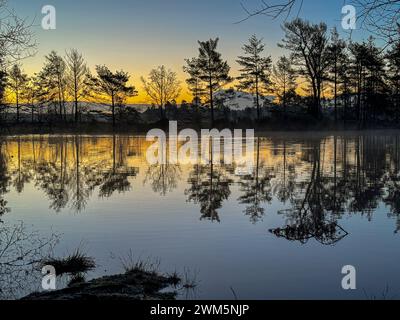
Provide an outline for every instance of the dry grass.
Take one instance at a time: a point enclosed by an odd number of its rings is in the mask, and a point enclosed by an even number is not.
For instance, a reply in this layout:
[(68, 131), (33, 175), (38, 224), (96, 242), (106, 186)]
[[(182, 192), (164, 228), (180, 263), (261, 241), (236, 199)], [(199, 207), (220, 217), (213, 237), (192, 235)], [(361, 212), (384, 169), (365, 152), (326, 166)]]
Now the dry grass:
[(64, 258), (47, 258), (42, 261), (41, 265), (50, 265), (54, 267), (57, 275), (69, 274), (73, 275), (85, 273), (94, 269), (95, 269), (96, 265), (93, 258), (89, 257), (78, 249), (74, 253)]

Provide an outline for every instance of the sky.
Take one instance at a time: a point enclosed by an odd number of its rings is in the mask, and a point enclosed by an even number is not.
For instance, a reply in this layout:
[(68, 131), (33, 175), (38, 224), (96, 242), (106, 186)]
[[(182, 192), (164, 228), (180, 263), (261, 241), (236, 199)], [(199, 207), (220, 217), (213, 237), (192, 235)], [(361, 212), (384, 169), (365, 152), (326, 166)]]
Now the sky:
[[(255, 17), (241, 23), (236, 23), (246, 16), (241, 3), (250, 8), (260, 7), (260, 0), (116, 0), (112, 1), (100, 0), (9, 0), (9, 6), (15, 9), (19, 15), (35, 21), (34, 29), (38, 45), (36, 55), (24, 61), (23, 66), (26, 72), (31, 74), (40, 70), (43, 64), (45, 55), (54, 49), (60, 54), (71, 48), (76, 48), (83, 54), (92, 70), (99, 64), (106, 64), (111, 70), (123, 69), (131, 74), (131, 82), (139, 91), (139, 96), (133, 99), (133, 103), (147, 103), (140, 80), (140, 76), (146, 76), (151, 69), (159, 65), (164, 65), (176, 72), (184, 85), (185, 76), (183, 69), (184, 59), (196, 56), (198, 52), (197, 41), (220, 37), (219, 50), (231, 66), (232, 77), (237, 75), (236, 57), (241, 53), (241, 47), (253, 33), (264, 40), (267, 54), (271, 55), (274, 61), (284, 53), (277, 45), (283, 37), (281, 26), (284, 20), (273, 20), (264, 16)], [(330, 28), (341, 25), (341, 11), (346, 0), (305, 0), (300, 16), (314, 22), (324, 21)], [(56, 9), (56, 30), (44, 30), (40, 27), (43, 16), (41, 10), (44, 5), (53, 5)], [(180, 99), (189, 99), (188, 89), (184, 87)], [(352, 37), (364, 37), (363, 31), (356, 31)]]

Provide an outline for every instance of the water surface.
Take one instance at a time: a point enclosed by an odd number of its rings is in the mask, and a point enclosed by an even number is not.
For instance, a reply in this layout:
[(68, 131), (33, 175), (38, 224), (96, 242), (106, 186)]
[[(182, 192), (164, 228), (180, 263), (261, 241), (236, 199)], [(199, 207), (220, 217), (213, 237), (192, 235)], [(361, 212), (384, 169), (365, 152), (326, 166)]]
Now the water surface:
[[(88, 278), (122, 272), (121, 258), (129, 256), (158, 258), (161, 262), (160, 269), (166, 272), (188, 272), (196, 277), (199, 285), (192, 291), (180, 290), (180, 298), (233, 299), (232, 289), (240, 299), (286, 299), (337, 298), (346, 299), (379, 297), (400, 297), (399, 254), (400, 234), (400, 134), (395, 132), (338, 133), (334, 134), (300, 133), (273, 134), (256, 139), (255, 157), (256, 167), (252, 175), (235, 175), (235, 165), (171, 165), (149, 166), (144, 155), (149, 144), (144, 137), (123, 135), (107, 136), (13, 136), (0, 138), (0, 209), (2, 225), (7, 226), (23, 222), (26, 228), (44, 237), (57, 233), (61, 239), (54, 249), (54, 255), (62, 256), (80, 247), (96, 259), (98, 267)], [(341, 286), (341, 267), (351, 264), (357, 268), (357, 291), (344, 291)], [(7, 284), (11, 275), (23, 279), (24, 275), (0, 266), (0, 279), (2, 290)], [(23, 281), (19, 280), (25, 293), (34, 290)]]

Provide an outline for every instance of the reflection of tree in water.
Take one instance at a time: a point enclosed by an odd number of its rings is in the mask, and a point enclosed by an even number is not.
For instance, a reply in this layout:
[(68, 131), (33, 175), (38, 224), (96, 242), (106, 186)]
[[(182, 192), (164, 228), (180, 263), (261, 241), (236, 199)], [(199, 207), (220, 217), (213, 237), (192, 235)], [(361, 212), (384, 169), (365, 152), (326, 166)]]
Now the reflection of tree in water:
[(8, 170), (7, 165), (7, 161), (5, 157), (3, 149), (3, 145), (4, 141), (0, 138), (0, 217), (6, 213), (7, 213), (11, 210), (7, 207), (7, 202), (3, 197), (4, 194), (8, 193), (8, 187), (11, 179)]
[(283, 237), (289, 240), (298, 241), (304, 243), (313, 238), (323, 244), (333, 244), (339, 241), (347, 235), (347, 232), (342, 229), (337, 223), (334, 215), (329, 216), (324, 206), (325, 200), (328, 196), (322, 176), (320, 142), (315, 142), (312, 148), (312, 170), (310, 180), (306, 185), (304, 196), (295, 200), (293, 208), (282, 212), (286, 217), (288, 224), (285, 228), (276, 228), (269, 231), (279, 237)]
[(100, 191), (99, 192), (99, 197), (111, 197), (113, 193), (117, 191), (121, 193), (125, 192), (130, 190), (131, 185), (128, 179), (130, 177), (135, 177), (138, 171), (137, 168), (129, 168), (125, 165), (124, 160), (125, 160), (123, 146), (121, 140), (118, 146), (118, 153), (116, 150), (116, 137), (114, 134), (113, 138), (112, 167), (110, 171), (103, 173), (101, 181), (99, 187)]
[(262, 163), (260, 165), (260, 138), (257, 138), (256, 155), (255, 167), (253, 174), (244, 176), (241, 179), (240, 183), (242, 195), (238, 199), (239, 203), (247, 205), (245, 209), (245, 214), (250, 217), (250, 222), (256, 223), (263, 217), (265, 209), (262, 206), (263, 203), (272, 201), (271, 192), (271, 178), (269, 172), (266, 171), (266, 169)]
[(351, 212), (358, 212), (362, 214), (366, 214), (369, 220), (371, 220), (373, 212), (377, 207), (382, 196), (382, 191), (384, 186), (382, 178), (386, 170), (386, 147), (381, 138), (377, 140), (374, 136), (362, 136), (356, 138), (355, 157), (356, 155), (356, 171), (352, 178), (352, 199), (349, 208)]
[(223, 201), (227, 200), (231, 194), (230, 185), (233, 181), (227, 175), (220, 166), (216, 167), (212, 162), (212, 157), (209, 165), (196, 165), (190, 174), (189, 181), (190, 187), (184, 191), (188, 201), (193, 202), (200, 205), (201, 219), (220, 222), (220, 219), (217, 210), (221, 208)]
[(143, 183), (144, 185), (149, 184), (154, 192), (159, 194), (163, 196), (177, 188), (177, 184), (180, 178), (181, 173), (181, 169), (179, 164), (171, 163), (169, 156), (171, 151), (168, 146), (164, 142), (159, 146), (162, 147), (158, 151), (163, 157), (160, 163), (149, 166), (146, 172), (145, 178)]
[(392, 162), (387, 171), (385, 177), (385, 181), (386, 193), (384, 196), (383, 200), (386, 205), (390, 207), (389, 217), (397, 217), (395, 234), (400, 231), (400, 137), (396, 136), (393, 145), (391, 152), (392, 158)]
[(18, 148), (17, 155), (17, 168), (13, 174), (14, 177), (12, 185), (16, 189), (18, 193), (22, 192), (26, 183), (29, 183), (32, 177), (32, 173), (31, 170), (22, 170), (21, 165), (22, 167), (21, 152), (21, 139), (19, 136), (17, 144)]
[(293, 199), (293, 195), (295, 192), (296, 185), (295, 182), (296, 175), (295, 166), (288, 164), (288, 150), (286, 140), (282, 140), (282, 163), (280, 164), (278, 163), (275, 169), (276, 173), (274, 178), (271, 179), (272, 191), (274, 195), (278, 198), (278, 200), (284, 204), (288, 201)]
[[(381, 203), (387, 204), (389, 216), (397, 219), (400, 229), (400, 194), (399, 137), (395, 135), (374, 135), (364, 134), (353, 136), (346, 134), (340, 137), (320, 138), (270, 138), (265, 154), (272, 153), (268, 158), (257, 148), (258, 162), (252, 176), (234, 177), (234, 168), (212, 164), (195, 166), (190, 174), (189, 181), (190, 186), (185, 191), (188, 200), (199, 204), (202, 218), (219, 221), (218, 212), (231, 193), (230, 187), (235, 178), (241, 189), (238, 202), (247, 205), (246, 212), (254, 223), (261, 218), (271, 195), (291, 210), (284, 211), (289, 224), (296, 229), (276, 229), (278, 235), (288, 234), (288, 238), (306, 239), (315, 236), (326, 243), (338, 236), (332, 230), (340, 230), (336, 223), (346, 214), (361, 214), (370, 219)], [(138, 169), (127, 164), (130, 156), (139, 158), (145, 155), (138, 146), (139, 138), (133, 146), (131, 137), (115, 136), (108, 138), (73, 136), (53, 136), (49, 137), (25, 137), (0, 139), (0, 215), (9, 211), (5, 196), (12, 186), (16, 192), (24, 192), (24, 187), (28, 182), (43, 191), (49, 200), (51, 208), (56, 211), (69, 207), (78, 212), (84, 210), (90, 197), (96, 192), (102, 197), (111, 197), (114, 193), (130, 190), (132, 177), (136, 176)], [(145, 180), (155, 192), (165, 195), (177, 187), (181, 173), (180, 166), (168, 164), (151, 167), (147, 170)]]
[(38, 232), (28, 230), (23, 223), (15, 225), (0, 224), (0, 299), (13, 299), (18, 298), (25, 294), (37, 289), (41, 282), (41, 275), (38, 267), (39, 263), (42, 259), (50, 254), (53, 248), (58, 243), (58, 236), (54, 234), (48, 237), (41, 237)]
[[(110, 197), (115, 191), (124, 192), (130, 189), (129, 177), (137, 176), (137, 168), (130, 168), (125, 164), (126, 152), (126, 141), (122, 138), (112, 137), (111, 167), (109, 163), (110, 158), (96, 158), (89, 162), (85, 161), (82, 146), (85, 142), (81, 136), (72, 137), (55, 137), (48, 140), (55, 147), (51, 150), (44, 140), (36, 140), (32, 138), (31, 145), (31, 157), (29, 161), (21, 161), (21, 145), (20, 138), (17, 143), (17, 149), (18, 158), (16, 162), (16, 169), (12, 172), (14, 186), (18, 192), (22, 192), (24, 184), (33, 180), (36, 187), (44, 191), (50, 202), (50, 208), (58, 212), (69, 205), (77, 212), (84, 210), (88, 200), (92, 195), (94, 190), (98, 188), (100, 197)], [(8, 179), (0, 178), (0, 183), (6, 183)], [(45, 152), (50, 156), (44, 156)]]
[(389, 174), (388, 179), (386, 186), (387, 189), (387, 193), (383, 200), (385, 204), (389, 206), (390, 210), (389, 217), (396, 217), (397, 219), (395, 232), (398, 233), (400, 230), (400, 172), (398, 171), (395, 173)]
[(179, 180), (181, 172), (179, 165), (170, 164), (166, 163), (168, 164), (151, 165), (148, 167), (145, 178), (144, 183), (145, 184), (149, 183), (152, 189), (155, 193), (159, 193), (161, 196), (165, 196), (168, 193), (173, 191), (177, 186), (177, 181)]

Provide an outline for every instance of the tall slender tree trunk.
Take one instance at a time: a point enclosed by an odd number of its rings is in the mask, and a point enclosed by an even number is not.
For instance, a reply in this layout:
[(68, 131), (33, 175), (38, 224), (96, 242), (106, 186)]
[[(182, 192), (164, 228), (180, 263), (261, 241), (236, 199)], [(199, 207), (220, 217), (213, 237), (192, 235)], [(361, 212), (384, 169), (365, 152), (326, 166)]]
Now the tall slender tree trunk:
[(75, 122), (78, 123), (78, 88), (76, 75), (75, 74), (74, 81), (74, 90), (75, 106)]
[(313, 103), (311, 109), (311, 113), (313, 116), (317, 116), (318, 114), (318, 91), (316, 81), (315, 79), (312, 80), (313, 98)]
[(213, 96), (212, 79), (210, 74), (209, 83), (210, 100), (211, 116), (211, 123), (213, 127), (214, 125), (214, 105)]
[(336, 123), (338, 119), (337, 108), (337, 57), (335, 60), (335, 65), (334, 70), (335, 68), (334, 75), (334, 109), (335, 123)]
[(283, 94), (282, 101), (283, 103), (284, 117), (286, 120), (286, 75), (284, 75), (283, 88)]
[(114, 128), (116, 124), (115, 119), (115, 98), (113, 93), (111, 97), (112, 99), (112, 120), (113, 126)]
[(400, 117), (400, 93), (399, 86), (400, 85), (396, 86), (396, 99), (395, 97), (396, 103), (396, 121), (398, 124)]
[(19, 123), (20, 119), (20, 113), (19, 98), (19, 93), (17, 88), (16, 93), (16, 101), (17, 117), (17, 123)]
[(259, 122), (260, 118), (260, 110), (259, 93), (259, 83), (258, 76), (256, 76), (256, 96), (257, 112), (257, 119)]
[(58, 93), (59, 103), (59, 108), (60, 120), (64, 119), (63, 118), (63, 114), (62, 101), (60, 89)]

